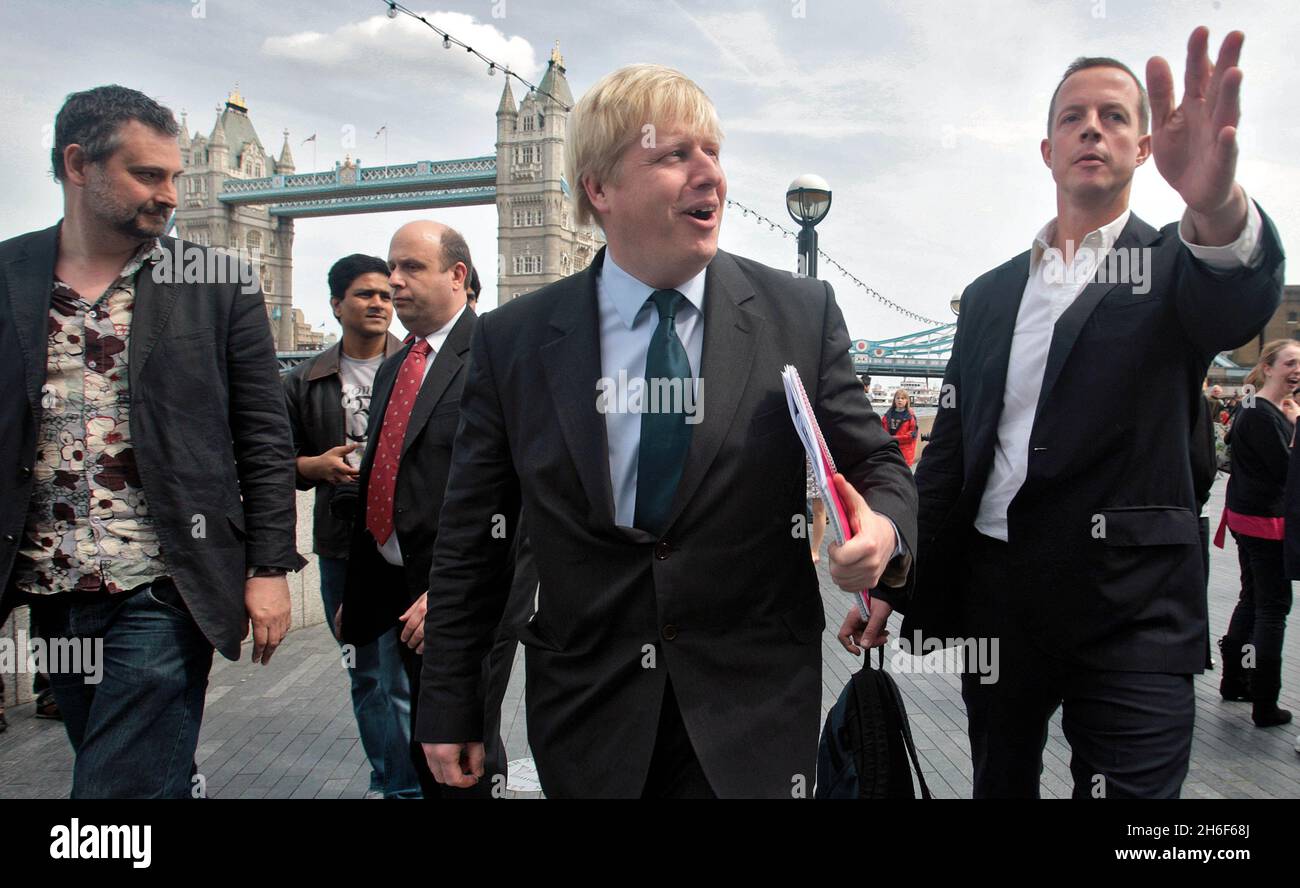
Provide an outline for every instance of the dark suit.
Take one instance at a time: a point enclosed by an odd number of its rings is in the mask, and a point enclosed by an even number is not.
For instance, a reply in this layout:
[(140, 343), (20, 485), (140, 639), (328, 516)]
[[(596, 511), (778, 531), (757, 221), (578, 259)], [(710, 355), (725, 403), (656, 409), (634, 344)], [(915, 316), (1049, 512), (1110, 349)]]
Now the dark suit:
[[(295, 570), (303, 563), (295, 548), (294, 472), (290, 431), (262, 292), (243, 293), (240, 284), (155, 283), (148, 261), (136, 277), (135, 307), (129, 339), (130, 431), (151, 516), (159, 534), (163, 559), (184, 603), (207, 639), (226, 658), (238, 659), (246, 624), (244, 593), (246, 566), (269, 566)], [(0, 399), (0, 533), (1, 621), (18, 601), (10, 579), (33, 488), (32, 474), (47, 366), (47, 334), (58, 226), (0, 243), (0, 389), (7, 395)], [(203, 516), (204, 534), (196, 534), (196, 516)], [(176, 241), (162, 237), (163, 249), (172, 250)]]
[[(720, 252), (708, 266), (703, 313), (702, 421), (696, 424), (663, 537), (615, 525), (605, 421), (596, 406), (602, 373), (596, 285), (604, 251), (589, 269), (497, 308), (476, 329), (457, 441), (434, 558), (418, 738), (435, 743), (477, 741), (478, 666), (507, 602), (500, 579), (510, 546), (490, 533), (493, 514), (512, 515), (521, 498), (540, 584), (538, 613), (520, 633), (527, 655), (529, 738), (544, 789), (549, 796), (639, 796), (645, 788), (662, 711), (679, 717), (711, 791), (724, 797), (811, 795), (820, 716), (822, 605), (806, 539), (792, 533), (805, 502), (803, 452), (789, 416), (780, 374), (785, 363), (797, 365), (841, 471), (898, 528), (909, 551), (914, 534), (915, 487), (897, 446), (870, 411), (847, 353), (849, 337), (829, 286)], [(678, 713), (662, 707), (670, 678)], [(890, 565), (895, 583), (903, 581), (905, 557)]]
[[(471, 336), (478, 318), (468, 307), (448, 334), (429, 367), (415, 401), (403, 441), (394, 498), (394, 530), (402, 553), (403, 567), (391, 566), (378, 552), (375, 539), (367, 528), (366, 508), (372, 468), (390, 398), (400, 367), (411, 349), (409, 344), (386, 360), (377, 371), (373, 385), (366, 448), (360, 470), (358, 512), (354, 523), (343, 609), (342, 641), (357, 644), (369, 643), (397, 624), (399, 618), (430, 586), (430, 568), (460, 409)], [(494, 740), (489, 744), (488, 775), (505, 773), (504, 751), (497, 739), (500, 714), (499, 707), (484, 717), (485, 707), (480, 705), (479, 729)], [(514, 637), (500, 641), (502, 648), (491, 661), (493, 680), (486, 683), (503, 693), (509, 670)], [(449, 794), (434, 782), (418, 743), (412, 743), (412, 755), (426, 798)], [(404, 644), (401, 648), (412, 687), (412, 725), (418, 714), (419, 657)], [(491, 792), (491, 778), (480, 784), (478, 795)], [(509, 582), (511, 576), (508, 565), (504, 581)]]
[[(1150, 292), (1135, 295), (1130, 284), (1089, 283), (1055, 324), (1030, 438), (1027, 477), (1007, 509), (1008, 542), (1000, 550), (1008, 583), (987, 600), (988, 584), (972, 583), (972, 565), (990, 554), (986, 538), (972, 549), (974, 522), (993, 462), (1014, 329), (1030, 266), (1028, 251), (980, 277), (966, 289), (944, 384), (956, 404), (942, 403), (916, 477), (920, 502), (918, 569), (902, 632), (905, 645), (918, 631), (926, 638), (961, 638), (985, 633), (1014, 635), (1034, 649), (1002, 663), (1003, 684), (1057, 662), (1076, 676), (1081, 672), (1199, 674), (1206, 662), (1207, 605), (1188, 441), (1200, 409), (1201, 383), (1213, 355), (1254, 337), (1277, 307), (1282, 286), (1283, 254), (1273, 225), (1264, 218), (1262, 267), (1221, 275), (1208, 270), (1180, 242), (1175, 224), (1157, 231), (1132, 215), (1114, 248), (1150, 248)], [(1115, 393), (1135, 395), (1116, 410)]]

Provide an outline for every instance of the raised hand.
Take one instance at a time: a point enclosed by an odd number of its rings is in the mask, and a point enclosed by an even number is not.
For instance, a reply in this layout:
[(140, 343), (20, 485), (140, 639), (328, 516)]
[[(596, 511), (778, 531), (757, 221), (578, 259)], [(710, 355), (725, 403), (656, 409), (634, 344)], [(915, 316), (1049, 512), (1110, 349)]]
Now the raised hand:
[(1208, 28), (1198, 26), (1189, 38), (1183, 99), (1175, 108), (1173, 78), (1168, 62), (1159, 56), (1149, 60), (1146, 72), (1152, 115), (1152, 153), (1158, 170), (1183, 199), (1190, 211), (1202, 243), (1229, 243), (1245, 224), (1246, 208), (1244, 192), (1234, 183), (1237, 154), (1237, 126), (1240, 116), (1240, 90), (1243, 73), (1237, 66), (1245, 34), (1234, 30), (1224, 38), (1216, 64), (1211, 65), (1208, 54)]

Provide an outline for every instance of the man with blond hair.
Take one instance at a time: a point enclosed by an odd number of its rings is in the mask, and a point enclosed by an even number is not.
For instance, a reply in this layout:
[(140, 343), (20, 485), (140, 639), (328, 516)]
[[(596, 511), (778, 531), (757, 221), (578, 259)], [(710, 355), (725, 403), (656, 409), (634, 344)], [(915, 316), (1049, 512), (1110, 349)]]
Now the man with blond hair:
[(698, 86), (671, 68), (638, 64), (612, 73), (593, 86), (572, 112), (567, 158), (579, 222), (597, 221), (608, 241), (588, 269), (496, 309), (476, 326), (429, 586), (419, 738), (438, 782), (471, 787), (483, 774), (480, 664), (507, 603), (502, 583), (516, 526), (500, 534), (501, 519), (524, 510), (539, 578), (536, 614), (520, 634), (527, 651), (529, 739), (544, 790), (550, 797), (802, 797), (812, 794), (820, 712), (822, 604), (803, 532), (803, 453), (788, 414), (780, 373), (786, 363), (798, 367), (843, 476), (836, 478), (859, 533), (849, 544), (831, 549), (832, 577), (848, 592), (881, 585), (867, 643), (883, 641), (889, 591), (907, 579), (915, 520), (915, 491), (907, 464), (864, 400), (848, 354), (849, 338), (830, 286), (717, 250), (726, 194), (716, 110)]

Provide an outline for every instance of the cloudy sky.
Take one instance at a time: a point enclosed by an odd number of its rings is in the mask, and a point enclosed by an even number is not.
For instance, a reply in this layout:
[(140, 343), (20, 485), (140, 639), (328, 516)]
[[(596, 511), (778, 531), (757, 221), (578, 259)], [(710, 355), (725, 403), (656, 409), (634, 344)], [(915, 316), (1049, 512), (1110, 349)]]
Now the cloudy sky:
[[(718, 107), (726, 135), (722, 155), (731, 197), (790, 227), (783, 190), (798, 173), (817, 172), (834, 188), (833, 209), (819, 229), (823, 249), (884, 296), (926, 317), (949, 320), (948, 300), (977, 275), (1027, 247), (1035, 231), (1054, 214), (1053, 183), (1039, 156), (1048, 100), (1063, 68), (1077, 55), (1114, 55), (1141, 73), (1151, 54), (1169, 58), (1180, 90), (1187, 36), (1198, 23), (1210, 26), (1212, 51), (1233, 27), (1246, 32), (1239, 180), (1275, 219), (1290, 255), (1300, 257), (1300, 121), (1295, 113), (1300, 78), (1292, 54), (1300, 39), (1294, 0), (605, 0), (479, 0), (427, 4), (407, 3), (459, 38), (536, 83), (558, 39), (575, 97), (604, 73), (630, 62), (658, 62), (682, 69), (705, 88)], [(349, 150), (367, 165), (385, 163), (383, 142), (371, 134), (388, 125), (388, 162), (491, 155), (502, 79), (460, 50), (444, 51), (436, 35), (404, 16), (389, 21), (381, 0), (64, 0), (58, 3), (27, 1), (0, 6), (2, 152), (7, 174), (0, 239), (48, 225), (60, 217), (61, 193), (48, 174), (51, 122), (66, 93), (112, 81), (140, 89), (188, 116), (191, 131), (210, 132), (217, 108), (237, 81), (263, 144), (277, 155), (287, 128), (299, 172), (331, 166)], [(293, 288), (296, 303), (314, 324), (333, 324), (326, 302), (325, 271), (335, 258), (355, 251), (386, 255), (389, 236), (401, 223), (428, 213), (389, 213), (297, 221)], [(854, 338), (885, 338), (925, 326), (881, 305), (823, 262), (820, 275), (834, 284)], [(795, 267), (795, 242), (728, 210), (721, 247), (786, 269)], [(1183, 210), (1179, 199), (1150, 163), (1136, 175), (1133, 210), (1155, 225), (1174, 220)], [(477, 256), (495, 254), (496, 209), (477, 207), (442, 211), (438, 217), (463, 231)], [(482, 260), (487, 308), (494, 304), (493, 262)], [(349, 129), (357, 134), (354, 150), (342, 142)], [(1300, 282), (1293, 260), (1287, 282)]]

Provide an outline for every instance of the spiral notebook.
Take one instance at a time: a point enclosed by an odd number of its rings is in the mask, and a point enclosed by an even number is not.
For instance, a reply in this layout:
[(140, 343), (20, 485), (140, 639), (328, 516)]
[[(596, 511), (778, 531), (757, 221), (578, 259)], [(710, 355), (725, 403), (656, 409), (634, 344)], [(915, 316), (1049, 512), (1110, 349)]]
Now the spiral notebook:
[[(853, 535), (846, 511), (832, 479), (837, 470), (797, 370), (793, 365), (786, 365), (781, 374), (792, 420), (812, 467), (815, 482), (825, 505), (831, 534), (835, 542), (842, 544)], [(864, 620), (868, 619), (870, 607), (870, 590), (863, 590), (857, 598), (860, 614)]]

